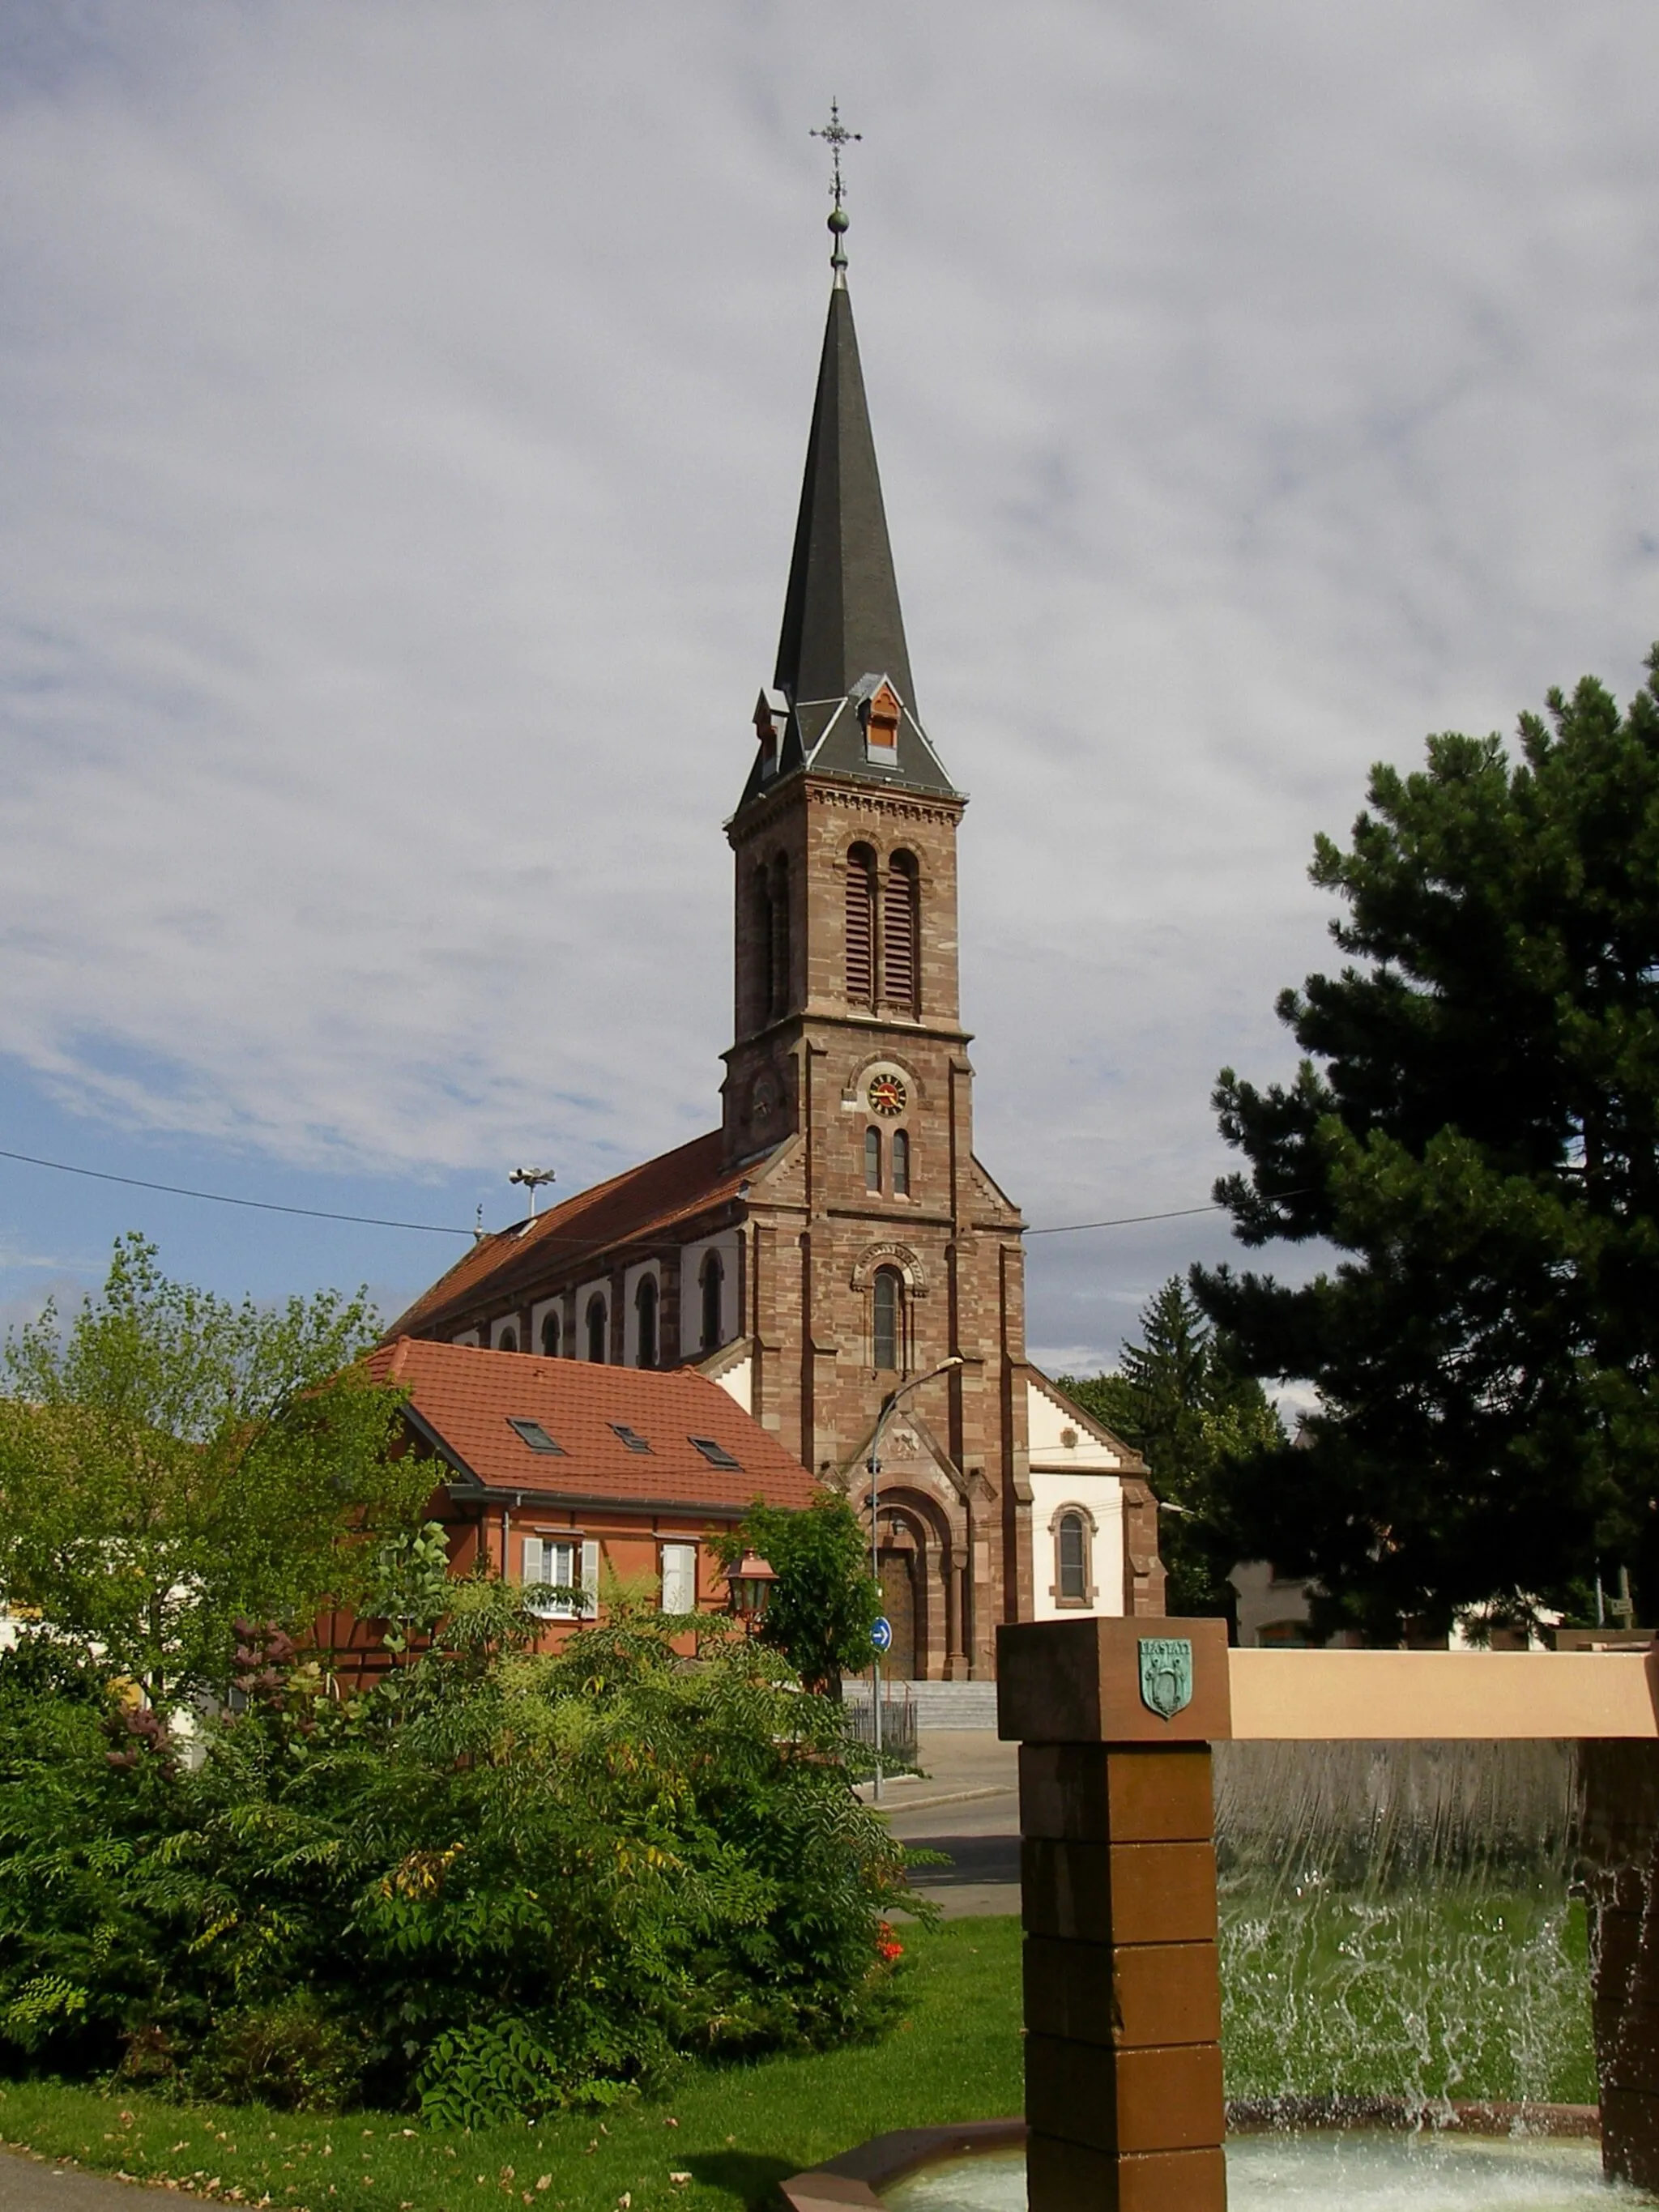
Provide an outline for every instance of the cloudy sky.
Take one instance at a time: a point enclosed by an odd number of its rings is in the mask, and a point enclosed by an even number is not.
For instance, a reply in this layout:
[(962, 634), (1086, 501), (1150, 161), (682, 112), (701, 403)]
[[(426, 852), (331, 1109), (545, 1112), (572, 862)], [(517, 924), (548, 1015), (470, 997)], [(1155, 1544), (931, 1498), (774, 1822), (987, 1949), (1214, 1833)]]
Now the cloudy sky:
[[(771, 668), (828, 275), (822, 120), (832, 91), (864, 140), (850, 155), (852, 279), (923, 718), (972, 802), (963, 836), (963, 959), (983, 1158), (1039, 1226), (1200, 1205), (1224, 1162), (1207, 1095), (1224, 1061), (1266, 1078), (1288, 1065), (1273, 995), (1324, 958), (1325, 904), (1304, 878), (1314, 831), (1346, 827), (1373, 759), (1413, 760), (1431, 728), (1503, 729), (1550, 684), (1595, 670), (1626, 695), (1659, 627), (1659, 12), (1629, 0), (1124, 4), (1124, 0), (0, 0), (0, 1146), (104, 1170), (294, 1205), (443, 1224), (514, 1218), (507, 1168), (546, 1162), (568, 1192), (709, 1126), (729, 1017), (729, 858), (720, 830), (749, 763), (748, 707)], [(366, 1279), (392, 1308), (447, 1261), (455, 1239), (217, 1208), (0, 1161), (0, 1312), (96, 1279), (117, 1231), (146, 1228), (174, 1273), (258, 1295)], [(1226, 1244), (1206, 1217), (1033, 1242), (1032, 1345), (1060, 1364), (1098, 1363), (1164, 1274)]]

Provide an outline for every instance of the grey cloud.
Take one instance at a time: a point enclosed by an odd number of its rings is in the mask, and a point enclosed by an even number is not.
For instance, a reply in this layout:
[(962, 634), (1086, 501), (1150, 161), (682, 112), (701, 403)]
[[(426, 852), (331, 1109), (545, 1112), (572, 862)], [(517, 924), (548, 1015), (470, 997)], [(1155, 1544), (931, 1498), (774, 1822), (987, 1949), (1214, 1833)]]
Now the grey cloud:
[[(3, 599), (0, 1050), (106, 1116), (262, 1147), (276, 1161), (439, 1168), (548, 1152), (568, 1188), (711, 1116), (727, 1016), (727, 860), (718, 827), (747, 766), (746, 705), (770, 670), (826, 273), (817, 121), (831, 88), (866, 138), (853, 153), (853, 278), (919, 685), (932, 731), (973, 799), (963, 837), (963, 963), (986, 1159), (1040, 1223), (1196, 1202), (1222, 1164), (1206, 1100), (1217, 1066), (1284, 1066), (1272, 995), (1325, 956), (1324, 910), (1303, 878), (1312, 833), (1350, 820), (1373, 757), (1412, 758), (1431, 726), (1491, 727), (1589, 667), (1629, 688), (1656, 615), (1658, 155), (1650, 114), (1659, 21), (1607, 0), (1564, 11), (1491, 0), (1366, 12), (1268, 0), (1246, 12), (963, 0), (844, 5), (832, 52), (812, 11), (715, 0), (621, 9), (295, 0), (283, 9), (6, 9), (27, 34), (1, 99), (0, 589)], [(1222, 1234), (1176, 1227), (1033, 1247), (1035, 1339), (1109, 1352), (1133, 1298)]]

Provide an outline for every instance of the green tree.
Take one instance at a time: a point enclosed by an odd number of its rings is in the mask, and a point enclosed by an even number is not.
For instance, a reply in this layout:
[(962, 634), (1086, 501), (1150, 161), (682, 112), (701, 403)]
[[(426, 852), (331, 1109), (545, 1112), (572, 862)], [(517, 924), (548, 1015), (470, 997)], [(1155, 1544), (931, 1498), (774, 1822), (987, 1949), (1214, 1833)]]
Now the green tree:
[(871, 1632), (882, 1610), (881, 1591), (871, 1571), (868, 1536), (848, 1501), (837, 1494), (823, 1493), (802, 1511), (773, 1507), (757, 1498), (739, 1528), (714, 1541), (726, 1567), (734, 1567), (746, 1551), (765, 1559), (775, 1576), (758, 1633), (762, 1641), (784, 1656), (808, 1686), (840, 1700), (843, 1671), (869, 1666), (873, 1659)]
[(1325, 1239), (1343, 1256), (1298, 1287), (1224, 1267), (1194, 1276), (1201, 1302), (1256, 1373), (1312, 1378), (1322, 1397), (1297, 1449), (1261, 1454), (1232, 1485), (1229, 1507), (1245, 1546), (1322, 1583), (1325, 1626), (1345, 1623), (1383, 1643), (1465, 1620), (1527, 1619), (1545, 1605), (1581, 1613), (1591, 1576), (1628, 1565), (1645, 1611), (1659, 1601), (1659, 647), (1627, 713), (1592, 678), (1520, 720), (1518, 757), (1497, 737), (1435, 736), (1417, 773), (1376, 766), (1348, 850), (1320, 838), (1310, 874), (1346, 907), (1330, 927), (1348, 964), (1282, 994), (1278, 1009), (1305, 1055), (1292, 1082), (1261, 1090), (1224, 1069), (1215, 1097), (1223, 1133), (1250, 1164), (1216, 1186), (1245, 1245)]
[(376, 1568), (365, 1534), (413, 1525), (430, 1489), (430, 1469), (394, 1454), (400, 1395), (371, 1382), (359, 1361), (374, 1339), (374, 1317), (363, 1296), (294, 1297), (275, 1310), (226, 1300), (165, 1278), (154, 1247), (135, 1234), (117, 1242), (106, 1281), (64, 1328), (53, 1306), (7, 1340), (0, 1410), (0, 1583), (12, 1605), (38, 1608), (56, 1631), (96, 1644), (156, 1703), (173, 1702), (228, 1678), (239, 1614), (275, 1619), (304, 1631), (326, 1603), (358, 1601)]
[(1229, 1343), (1217, 1334), (1180, 1278), (1173, 1276), (1148, 1303), (1139, 1317), (1142, 1342), (1125, 1344), (1118, 1370), (1094, 1377), (1062, 1377), (1062, 1386), (1079, 1404), (1143, 1454), (1164, 1511), (1159, 1521), (1160, 1551), (1168, 1573), (1167, 1607), (1176, 1614), (1230, 1614), (1233, 1601), (1226, 1573), (1239, 1556), (1220, 1503), (1234, 1465), (1285, 1441), (1278, 1415), (1255, 1377), (1237, 1366)]

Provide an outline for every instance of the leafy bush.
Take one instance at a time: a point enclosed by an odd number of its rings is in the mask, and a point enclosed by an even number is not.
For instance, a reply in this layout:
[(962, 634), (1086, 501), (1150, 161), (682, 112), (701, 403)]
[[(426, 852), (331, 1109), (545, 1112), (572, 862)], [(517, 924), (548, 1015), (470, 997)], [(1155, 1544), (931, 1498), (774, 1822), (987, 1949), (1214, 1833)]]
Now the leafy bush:
[(343, 1698), (284, 1635), (240, 1623), (237, 1712), (204, 1723), (188, 1747), (117, 1683), (31, 1639), (0, 1662), (0, 2063), (172, 2081), (187, 2092), (325, 2107), (357, 2095), (418, 2106), (435, 2123), (473, 2124), (613, 2097), (686, 2061), (823, 2045), (878, 2031), (897, 2004), (884, 1915), (907, 1896), (903, 1852), (848, 1789), (839, 1716), (829, 1701), (801, 1692), (767, 1650), (713, 1623), (695, 1663), (676, 1656), (659, 1617), (626, 1607), (549, 1656), (529, 1648), (537, 1626), (501, 1585), (482, 1581), (456, 1588), (451, 1613), (429, 1643), (363, 1695)]

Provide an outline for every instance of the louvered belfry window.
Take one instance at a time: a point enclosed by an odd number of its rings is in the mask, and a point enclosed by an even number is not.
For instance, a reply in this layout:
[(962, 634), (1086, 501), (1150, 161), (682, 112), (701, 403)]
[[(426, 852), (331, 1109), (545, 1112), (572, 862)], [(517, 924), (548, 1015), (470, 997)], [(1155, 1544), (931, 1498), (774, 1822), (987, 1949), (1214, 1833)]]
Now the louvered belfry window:
[(890, 861), (884, 902), (883, 932), (884, 999), (892, 1009), (914, 1015), (919, 1012), (919, 888), (917, 864), (914, 855), (902, 851), (893, 854)]
[(773, 863), (771, 883), (770, 951), (771, 961), (769, 1017), (775, 1019), (788, 1011), (792, 995), (791, 907), (788, 859), (781, 854)]
[(846, 881), (845, 952), (846, 995), (850, 1003), (869, 1006), (874, 1002), (874, 963), (876, 856), (869, 846), (854, 844), (848, 854)]

